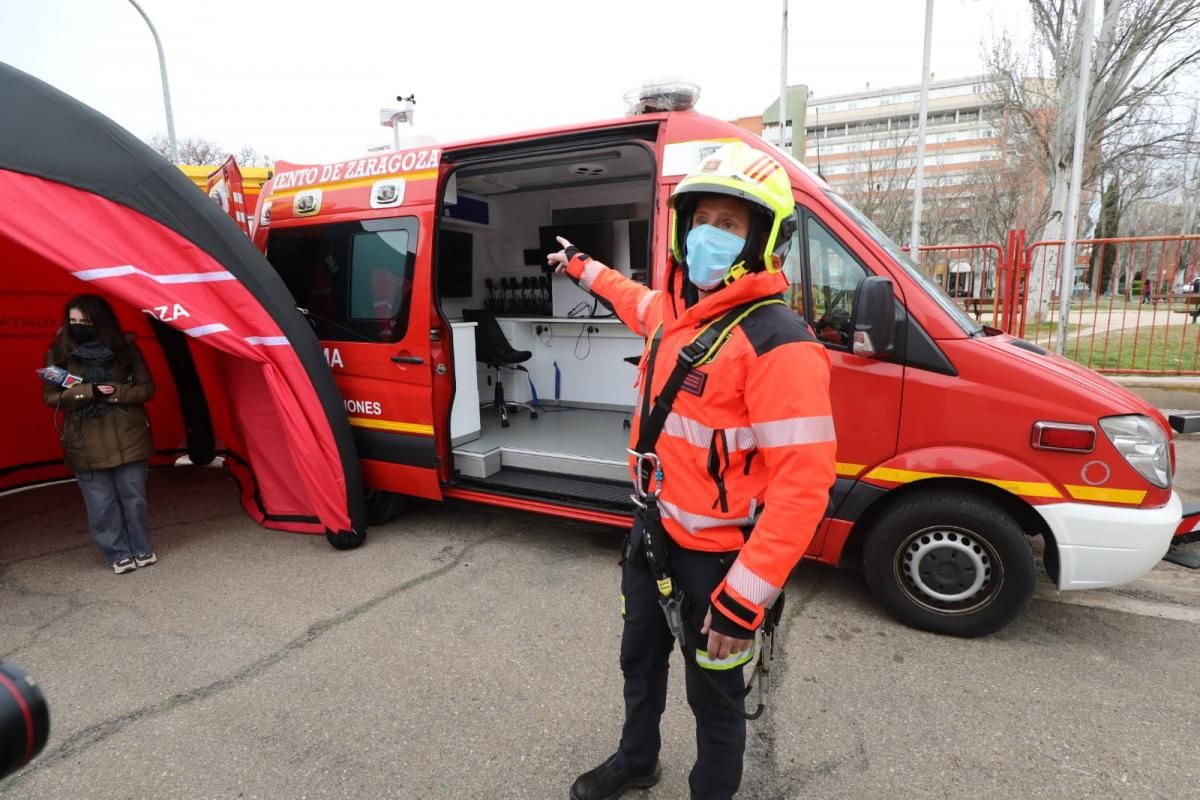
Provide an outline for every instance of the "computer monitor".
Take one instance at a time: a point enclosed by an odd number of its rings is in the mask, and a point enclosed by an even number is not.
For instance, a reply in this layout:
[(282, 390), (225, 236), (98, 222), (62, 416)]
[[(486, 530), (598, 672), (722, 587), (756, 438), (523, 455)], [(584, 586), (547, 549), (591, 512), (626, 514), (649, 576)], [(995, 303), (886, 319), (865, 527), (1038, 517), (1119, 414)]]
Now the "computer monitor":
[(438, 277), (440, 294), (444, 297), (471, 297), (473, 293), (473, 238), (472, 233), (443, 229), (440, 232), (438, 256), (439, 268)]

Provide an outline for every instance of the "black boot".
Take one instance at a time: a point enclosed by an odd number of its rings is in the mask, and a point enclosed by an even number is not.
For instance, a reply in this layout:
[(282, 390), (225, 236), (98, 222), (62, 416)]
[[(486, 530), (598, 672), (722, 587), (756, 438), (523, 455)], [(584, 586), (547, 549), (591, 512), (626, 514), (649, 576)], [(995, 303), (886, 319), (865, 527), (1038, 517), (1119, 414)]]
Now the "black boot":
[(649, 788), (658, 783), (661, 777), (661, 766), (657, 761), (650, 772), (637, 772), (616, 766), (618, 756), (615, 754), (602, 764), (577, 778), (571, 789), (570, 796), (573, 800), (615, 800), (631, 788)]

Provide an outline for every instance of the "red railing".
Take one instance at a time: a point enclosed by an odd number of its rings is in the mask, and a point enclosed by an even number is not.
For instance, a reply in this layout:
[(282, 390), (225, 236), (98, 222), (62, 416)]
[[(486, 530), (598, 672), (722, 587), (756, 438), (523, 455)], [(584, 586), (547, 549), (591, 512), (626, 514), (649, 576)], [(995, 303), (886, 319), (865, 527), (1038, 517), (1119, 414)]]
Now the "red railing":
[[(1200, 235), (1079, 240), (1077, 245), (1064, 356), (1105, 373), (1200, 374), (1200, 291), (1191, 291), (1193, 279), (1200, 277)], [(1064, 242), (1043, 240), (1026, 246), (1023, 229), (1010, 231), (1003, 246), (991, 243), (921, 246), (919, 266), (980, 322), (1056, 350), (1062, 305), (1059, 295)]]
[[(1200, 291), (1190, 291), (1193, 279), (1200, 276), (1200, 236), (1167, 236), (1155, 237), (1088, 239), (1078, 241), (1070, 296), (1064, 355), (1090, 368), (1109, 373), (1200, 374), (1200, 327), (1195, 322), (1200, 313)], [(1060, 290), (1064, 251), (1062, 241), (1041, 241), (1025, 247), (1013, 273), (1018, 290), (1008, 331), (1050, 349), (1056, 349), (1062, 306)]]
[(1009, 272), (1005, 251), (995, 243), (940, 245), (919, 246), (918, 264), (923, 271), (937, 282), (946, 293), (960, 302), (966, 310), (982, 323), (994, 327), (1000, 327), (1004, 298), (1010, 296), (1011, 288), (1007, 279)]

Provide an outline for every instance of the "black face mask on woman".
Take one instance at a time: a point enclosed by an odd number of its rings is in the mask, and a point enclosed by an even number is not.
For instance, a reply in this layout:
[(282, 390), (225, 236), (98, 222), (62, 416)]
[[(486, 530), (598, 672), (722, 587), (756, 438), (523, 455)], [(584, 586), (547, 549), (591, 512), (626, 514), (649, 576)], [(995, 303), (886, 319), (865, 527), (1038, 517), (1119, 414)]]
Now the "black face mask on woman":
[(75, 343), (79, 345), (94, 341), (97, 337), (93, 326), (82, 324), (72, 323), (68, 325), (69, 338)]

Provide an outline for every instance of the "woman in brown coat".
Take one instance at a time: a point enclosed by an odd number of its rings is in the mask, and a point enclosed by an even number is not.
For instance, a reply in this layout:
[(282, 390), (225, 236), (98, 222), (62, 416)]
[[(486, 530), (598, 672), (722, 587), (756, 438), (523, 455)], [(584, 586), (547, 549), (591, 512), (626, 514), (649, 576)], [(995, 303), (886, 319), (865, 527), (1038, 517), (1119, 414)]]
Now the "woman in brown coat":
[(153, 444), (144, 404), (152, 398), (156, 390), (143, 356), (131, 338), (121, 331), (114, 311), (104, 299), (95, 295), (81, 295), (67, 302), (65, 320), (47, 354), (46, 365), (62, 367), (83, 381), (68, 387), (46, 383), (42, 399), (49, 406), (64, 413), (60, 432), (67, 464), (76, 475), (87, 507), (89, 530), (99, 550), (118, 575), (155, 563), (158, 559), (150, 546), (145, 484)]

